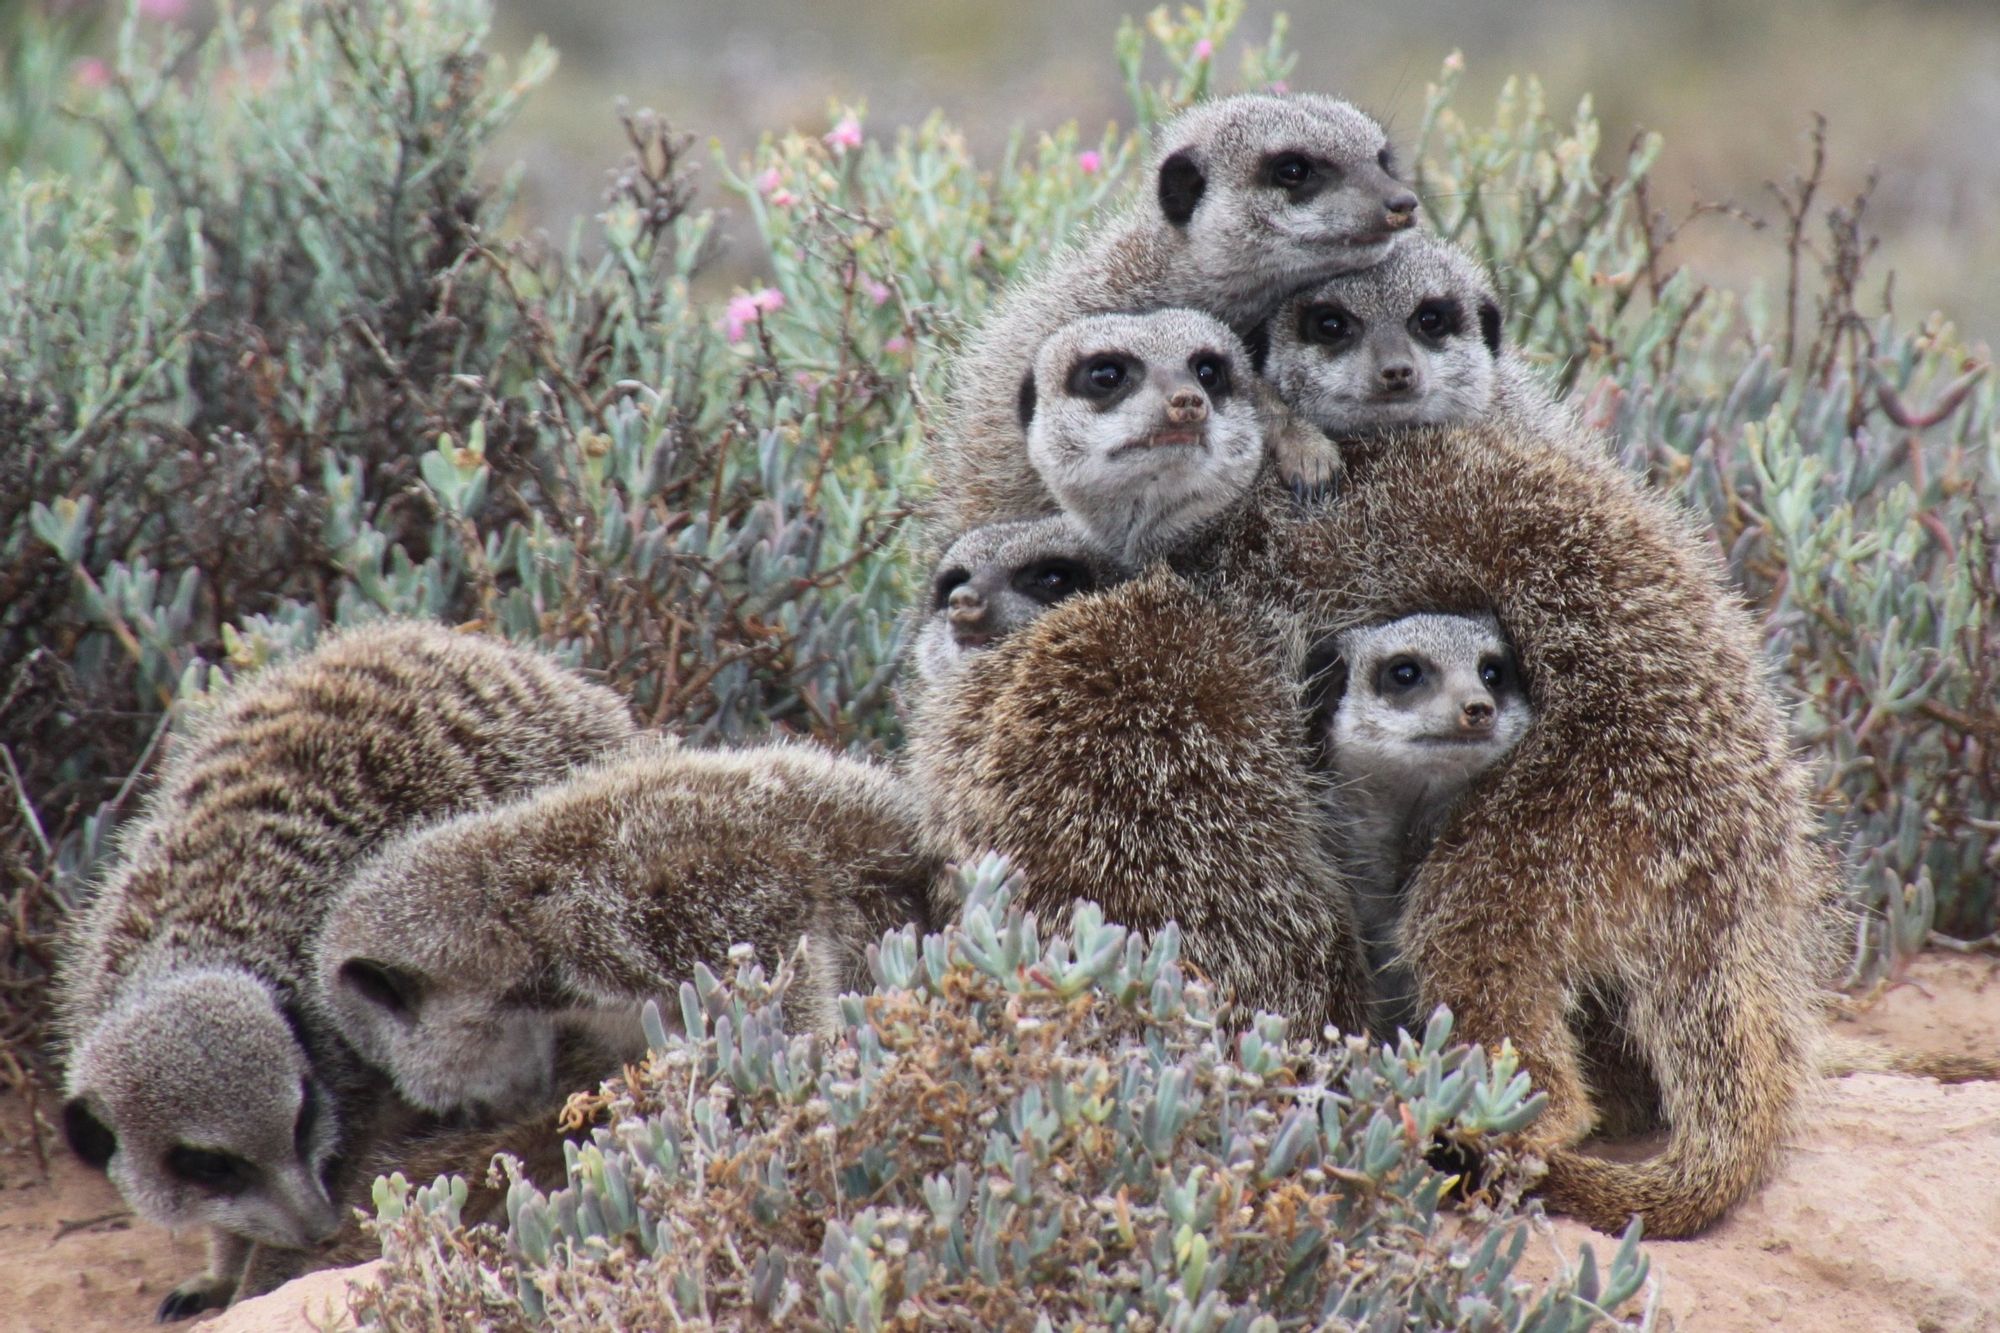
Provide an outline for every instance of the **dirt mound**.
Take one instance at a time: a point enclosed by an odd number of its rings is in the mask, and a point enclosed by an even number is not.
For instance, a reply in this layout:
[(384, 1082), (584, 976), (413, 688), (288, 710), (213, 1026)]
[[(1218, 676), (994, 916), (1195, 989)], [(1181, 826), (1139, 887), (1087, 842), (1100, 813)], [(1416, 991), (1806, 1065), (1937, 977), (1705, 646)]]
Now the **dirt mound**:
[[(1860, 1073), (1824, 1082), (1800, 1136), (1765, 1187), (1699, 1240), (1649, 1243), (1663, 1326), (1695, 1333), (1744, 1333), (1782, 1328), (1907, 1329), (1938, 1333), (2000, 1328), (2000, 1287), (1992, 1272), (2000, 1238), (2000, 1083), (1945, 1086), (1920, 1078)], [(27, 1109), (17, 1100), (0, 1105), (0, 1196), (0, 1328), (71, 1333), (147, 1327), (161, 1296), (205, 1261), (199, 1236), (178, 1237), (132, 1219), (103, 1178), (79, 1166), (50, 1138), (45, 1169), (27, 1136)], [(1931, 955), (1839, 1031), (1915, 1052), (2000, 1054), (2000, 961)], [(205, 1324), (205, 1333), (327, 1329), (353, 1273), (316, 1274)], [(1608, 1255), (1605, 1239), (1560, 1218), (1530, 1251), (1529, 1272), (1548, 1272), (1557, 1253), (1572, 1257), (1586, 1240)]]

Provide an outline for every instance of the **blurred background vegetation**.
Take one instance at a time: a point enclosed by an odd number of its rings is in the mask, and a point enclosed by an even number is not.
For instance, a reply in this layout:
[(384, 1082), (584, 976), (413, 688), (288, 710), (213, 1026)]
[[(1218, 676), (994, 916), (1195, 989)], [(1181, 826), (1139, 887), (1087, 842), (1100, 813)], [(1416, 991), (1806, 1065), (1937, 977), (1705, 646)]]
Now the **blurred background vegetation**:
[(1993, 935), (2000, 845), (2000, 416), (1986, 340), (1999, 325), (2000, 17), (1990, 5), (1444, 3), (1276, 12), (1233, 2), (1126, 23), (1112, 0), (1067, 7), (541, 5), (477, 0), (278, 0), (265, 11), (143, 0), (121, 15), (70, 0), (17, 0), (0, 11), (0, 1081), (37, 1063), (52, 935), (138, 798), (172, 707), (339, 624), (386, 614), (426, 615), (544, 644), (628, 692), (644, 719), (711, 741), (787, 732), (878, 751), (896, 743), (890, 686), (911, 569), (904, 519), (924, 490), (922, 450), (958, 339), (1000, 286), (1134, 179), (1135, 123), (1208, 91), (1279, 83), (1346, 92), (1388, 119), (1424, 194), (1428, 222), (1488, 259), (1512, 296), (1512, 335), (1638, 468), (1707, 515), (1732, 573), (1761, 608), (1862, 905), (1855, 976), (1878, 974), (1932, 937)]

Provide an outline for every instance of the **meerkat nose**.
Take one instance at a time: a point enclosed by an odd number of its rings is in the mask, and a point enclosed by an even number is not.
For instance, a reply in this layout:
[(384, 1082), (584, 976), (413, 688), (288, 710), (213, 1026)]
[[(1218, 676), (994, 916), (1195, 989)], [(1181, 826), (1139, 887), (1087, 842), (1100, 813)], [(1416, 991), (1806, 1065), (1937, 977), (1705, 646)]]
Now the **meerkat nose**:
[(1379, 374), (1384, 389), (1394, 391), (1406, 391), (1412, 387), (1414, 369), (1409, 363), (1394, 363), (1381, 367)]
[(1178, 425), (1188, 425), (1202, 422), (1208, 417), (1209, 404), (1205, 395), (1198, 390), (1190, 388), (1182, 388), (1174, 392), (1169, 399), (1167, 415), (1169, 422)]
[(1491, 728), (1494, 722), (1495, 708), (1491, 702), (1482, 699), (1467, 701), (1463, 706), (1460, 721), (1461, 730), (1470, 731), (1483, 731)]
[(969, 586), (962, 585), (951, 592), (948, 601), (948, 618), (955, 627), (965, 627), (975, 625), (984, 619), (986, 608), (983, 598)]
[(1413, 192), (1406, 189), (1394, 193), (1384, 199), (1383, 204), (1388, 224), (1393, 228), (1399, 229), (1410, 226), (1414, 222), (1419, 200)]

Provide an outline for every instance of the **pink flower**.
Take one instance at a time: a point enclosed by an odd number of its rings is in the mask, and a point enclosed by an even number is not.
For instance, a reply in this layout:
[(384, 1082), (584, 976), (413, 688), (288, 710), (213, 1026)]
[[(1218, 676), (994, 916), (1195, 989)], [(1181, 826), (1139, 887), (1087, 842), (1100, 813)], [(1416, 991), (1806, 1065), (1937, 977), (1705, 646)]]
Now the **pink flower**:
[(1193, 55), (1196, 60), (1207, 61), (1212, 57), (1214, 48), (1210, 39), (1203, 38), (1196, 43), (1193, 49)]
[(776, 288), (766, 288), (753, 293), (740, 293), (730, 299), (726, 307), (723, 322), (727, 340), (732, 343), (741, 342), (751, 324), (757, 323), (763, 314), (782, 308), (784, 301), (783, 294)]
[(138, 12), (143, 17), (164, 22), (175, 22), (187, 16), (190, 5), (188, 0), (138, 0)]
[(824, 137), (824, 142), (837, 152), (860, 148), (863, 141), (861, 124), (853, 114), (847, 114)]
[(908, 350), (909, 346), (908, 340), (900, 334), (888, 338), (883, 345), (884, 351), (891, 354), (900, 354)]
[(1286, 95), (1289, 91), (1289, 87), (1287, 82), (1282, 80), (1272, 82), (1268, 87), (1268, 90), (1271, 94), (1281, 96)]
[(74, 62), (71, 68), (71, 79), (80, 87), (88, 89), (99, 89), (108, 85), (112, 79), (109, 67), (103, 60), (96, 58), (82, 58)]
[(1102, 161), (1100, 153), (1095, 150), (1085, 150), (1078, 155), (1078, 165), (1083, 174), (1088, 175), (1098, 174), (1102, 167)]
[(891, 289), (885, 284), (875, 278), (865, 278), (862, 285), (872, 304), (878, 307), (886, 303), (892, 294)]
[(798, 201), (796, 197), (789, 190), (778, 189), (769, 196), (771, 204), (776, 207), (788, 207)]
[(777, 168), (773, 167), (768, 169), (759, 176), (756, 182), (756, 187), (760, 194), (770, 195), (779, 188), (782, 183), (782, 176)]

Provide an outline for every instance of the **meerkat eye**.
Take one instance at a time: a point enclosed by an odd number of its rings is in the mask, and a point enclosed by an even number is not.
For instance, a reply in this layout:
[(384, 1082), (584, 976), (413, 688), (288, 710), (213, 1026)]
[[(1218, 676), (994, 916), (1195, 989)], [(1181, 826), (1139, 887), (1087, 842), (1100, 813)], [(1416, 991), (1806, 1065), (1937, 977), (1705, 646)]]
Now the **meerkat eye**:
[(970, 572), (961, 567), (954, 567), (940, 574), (935, 581), (933, 606), (933, 610), (941, 610), (946, 606), (951, 594), (959, 587), (970, 581)]
[(301, 1104), (295, 1121), (294, 1134), (295, 1149), (303, 1155), (313, 1129), (317, 1122), (319, 1109), (317, 1089), (309, 1079), (301, 1083)]
[(1076, 562), (1064, 559), (1051, 559), (1027, 566), (1015, 576), (1014, 585), (1017, 591), (1045, 605), (1049, 605), (1073, 595), (1092, 590), (1093, 581), (1088, 569)]
[(1361, 330), (1361, 322), (1340, 306), (1329, 304), (1313, 304), (1305, 307), (1301, 312), (1299, 334), (1302, 342), (1330, 347), (1342, 347), (1358, 336)]
[(1273, 156), (1266, 164), (1269, 182), (1276, 187), (1290, 191), (1297, 190), (1309, 181), (1313, 173), (1312, 161), (1302, 154), (1296, 153), (1284, 153)]
[(1496, 690), (1502, 686), (1506, 676), (1504, 665), (1498, 659), (1488, 658), (1480, 662), (1479, 671), (1480, 679), (1489, 689)]
[(1385, 146), (1377, 153), (1377, 160), (1379, 167), (1386, 173), (1394, 175), (1394, 159), (1391, 147)]
[(1202, 352), (1194, 355), (1189, 362), (1190, 370), (1212, 399), (1219, 399), (1229, 394), (1232, 388), (1229, 364), (1223, 357), (1211, 352)]
[(1428, 340), (1435, 342), (1458, 333), (1462, 327), (1462, 315), (1456, 302), (1446, 298), (1425, 300), (1418, 306), (1410, 321), (1411, 331)]
[(1409, 657), (1397, 657), (1384, 664), (1378, 678), (1378, 689), (1385, 694), (1403, 692), (1417, 687), (1424, 679), (1424, 670), (1419, 662)]
[(197, 1148), (182, 1144), (169, 1149), (165, 1161), (166, 1171), (177, 1179), (212, 1193), (229, 1196), (241, 1195), (255, 1183), (256, 1168), (244, 1158), (230, 1153)]
[(1109, 354), (1100, 354), (1086, 359), (1077, 365), (1070, 377), (1070, 391), (1075, 395), (1105, 403), (1120, 396), (1131, 378), (1133, 369), (1125, 358)]

